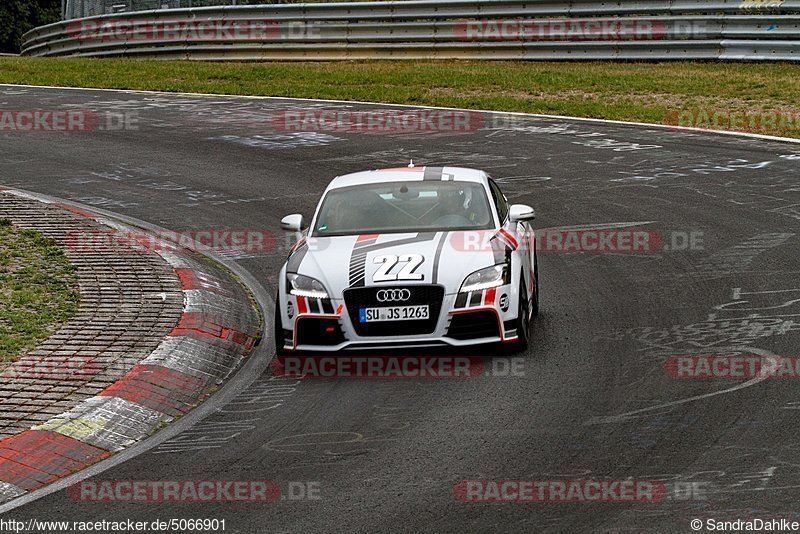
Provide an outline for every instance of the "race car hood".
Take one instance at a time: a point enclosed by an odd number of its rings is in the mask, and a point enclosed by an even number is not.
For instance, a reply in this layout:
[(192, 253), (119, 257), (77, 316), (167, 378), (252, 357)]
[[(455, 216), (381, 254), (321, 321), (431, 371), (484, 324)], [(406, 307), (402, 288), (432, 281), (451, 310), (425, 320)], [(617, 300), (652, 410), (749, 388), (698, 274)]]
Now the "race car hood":
[[(350, 287), (395, 284), (442, 284), (448, 294), (457, 292), (466, 276), (477, 270), (506, 261), (511, 249), (509, 244), (496, 236), (497, 230), (463, 231), (410, 234), (390, 234), (332, 237), (309, 237), (300, 242), (290, 256), (287, 265), (287, 272), (298, 273), (315, 278), (324, 284), (333, 299), (340, 299), (344, 290)], [(376, 274), (380, 277), (379, 269), (385, 268), (384, 262), (376, 262), (376, 258), (389, 255), (398, 257), (397, 263), (388, 271), (389, 275), (399, 274), (407, 262), (401, 261), (403, 255), (418, 255), (424, 259), (413, 271), (414, 275), (422, 275), (422, 280), (405, 278), (401, 273), (396, 281), (375, 281)]]

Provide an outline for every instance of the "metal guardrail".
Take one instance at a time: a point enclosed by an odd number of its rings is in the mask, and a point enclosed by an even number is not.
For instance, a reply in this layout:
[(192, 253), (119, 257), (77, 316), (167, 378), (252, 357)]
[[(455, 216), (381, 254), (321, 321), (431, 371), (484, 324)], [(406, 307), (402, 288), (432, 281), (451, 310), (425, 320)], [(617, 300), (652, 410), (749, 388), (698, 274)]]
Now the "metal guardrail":
[(223, 6), (301, 3), (304, 0), (63, 0), (62, 5), (62, 18), (66, 20), (106, 14), (114, 14), (150, 10), (192, 8)]
[(23, 55), (46, 56), (128, 56), (169, 59), (244, 60), (429, 59), (607, 59), (634, 60), (699, 59), (799, 61), (800, 57), (800, 0), (631, 0), (612, 2), (597, 0), (403, 0), (386, 2), (311, 3), (154, 10), (75, 19), (37, 28), (24, 35)]
[[(530, 0), (524, 3), (517, 0), (491, 0), (482, 2), (474, 1), (469, 3), (474, 5), (479, 3), (514, 4), (527, 6), (530, 15), (554, 14), (563, 15), (580, 12), (587, 15), (602, 13), (611, 14), (629, 14), (704, 13), (717, 11), (729, 13), (731, 9), (738, 11), (743, 10), (751, 10), (780, 12), (797, 3), (792, 0), (666, 0), (662, 1), (630, 0), (603, 2), (595, 0)], [(65, 0), (64, 19), (70, 19), (138, 11), (209, 7), (214, 6), (253, 6), (291, 4), (301, 3), (303, 0)], [(465, 3), (444, 0), (436, 2), (426, 1), (415, 3), (444, 6), (455, 3)], [(395, 4), (414, 0), (394, 0), (390, 2), (369, 2), (374, 7), (375, 3)], [(327, 0), (327, 5), (337, 0)], [(312, 0), (308, 3), (323, 3)]]

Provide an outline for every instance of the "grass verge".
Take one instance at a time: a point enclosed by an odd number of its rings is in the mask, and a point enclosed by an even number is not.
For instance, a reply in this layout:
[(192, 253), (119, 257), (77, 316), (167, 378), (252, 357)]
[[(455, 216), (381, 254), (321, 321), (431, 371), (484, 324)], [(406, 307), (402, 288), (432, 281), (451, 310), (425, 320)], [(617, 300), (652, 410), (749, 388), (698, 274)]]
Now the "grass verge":
[(8, 219), (0, 219), (0, 371), (53, 332), (76, 313), (80, 299), (75, 269), (54, 241), (33, 230), (21, 229), (12, 225)]
[(731, 63), (707, 62), (633, 63), (593, 62), (588, 63), (440, 61), (399, 62), (379, 61), (292, 63), (225, 63), (107, 59), (19, 58), (0, 58), (0, 83), (108, 88), (354, 100), (552, 114), (723, 129), (800, 138), (800, 65), (781, 63)]

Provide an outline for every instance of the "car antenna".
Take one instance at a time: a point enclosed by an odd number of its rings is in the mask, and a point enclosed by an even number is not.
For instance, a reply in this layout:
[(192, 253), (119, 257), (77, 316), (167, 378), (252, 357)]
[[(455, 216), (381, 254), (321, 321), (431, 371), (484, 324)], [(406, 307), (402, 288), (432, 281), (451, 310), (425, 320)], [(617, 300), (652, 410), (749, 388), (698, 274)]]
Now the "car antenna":
[(413, 168), (414, 166), (413, 159), (411, 159), (409, 164), (408, 166), (409, 168)]

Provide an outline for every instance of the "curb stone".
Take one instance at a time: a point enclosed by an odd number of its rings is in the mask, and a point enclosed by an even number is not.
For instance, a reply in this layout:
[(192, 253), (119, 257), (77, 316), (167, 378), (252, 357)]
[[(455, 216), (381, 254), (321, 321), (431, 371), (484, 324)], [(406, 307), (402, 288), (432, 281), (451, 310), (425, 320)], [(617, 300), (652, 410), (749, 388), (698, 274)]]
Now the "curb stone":
[[(169, 243), (156, 240), (160, 245), (155, 252), (169, 267), (180, 286), (183, 302), (181, 315), (151, 353), (128, 366), (120, 378), (104, 388), (95, 386), (95, 394), (23, 432), (0, 441), (0, 503), (19, 497), (104, 459), (153, 434), (162, 426), (189, 411), (236, 370), (255, 344), (260, 332), (260, 318), (244, 288), (228, 271), (195, 252), (179, 250)], [(66, 204), (42, 199), (34, 195), (0, 187), (0, 194), (37, 202), (70, 212), (74, 217), (86, 219), (107, 229), (129, 232), (140, 230)]]

